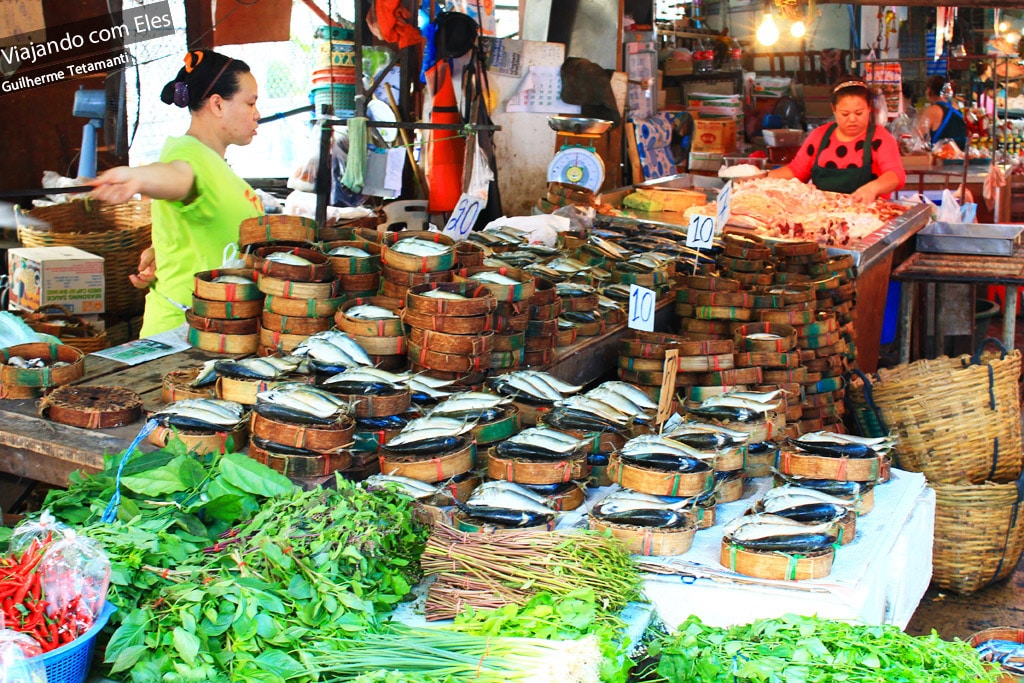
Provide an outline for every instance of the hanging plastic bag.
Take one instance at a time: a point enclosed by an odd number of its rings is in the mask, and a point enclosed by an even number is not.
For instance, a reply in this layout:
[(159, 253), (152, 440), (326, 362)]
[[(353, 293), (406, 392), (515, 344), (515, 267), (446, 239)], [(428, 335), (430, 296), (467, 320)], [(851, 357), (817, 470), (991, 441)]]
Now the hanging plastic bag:
[(308, 192), (314, 192), (320, 155), (320, 126), (315, 122), (306, 141), (306, 155), (300, 161), (287, 182), (287, 188)]
[(222, 260), (221, 269), (238, 269), (245, 268), (247, 264), (244, 258), (240, 257), (237, 243), (230, 243), (224, 246), (222, 254)]
[(486, 201), (488, 197), (489, 185), (495, 177), (487, 156), (474, 136), (473, 143), (472, 169), (464, 192), (469, 195)]
[(960, 223), (960, 205), (956, 198), (954, 192), (947, 188), (943, 191), (942, 195), (941, 204), (938, 208), (935, 220), (939, 222), (956, 223)]
[(65, 539), (71, 528), (56, 519), (49, 510), (44, 510), (38, 518), (25, 520), (14, 529), (9, 544), (9, 551), (14, 554), (20, 555), (28, 549), (34, 540), (38, 540), (41, 546), (46, 546), (54, 542), (60, 541)]
[(42, 654), (42, 648), (31, 636), (8, 629), (0, 630), (0, 683), (47, 683), (48, 681), (44, 662), (37, 656)]
[(97, 543), (87, 538), (79, 536), (70, 530), (63, 540), (53, 543), (47, 550), (39, 564), (40, 579), (47, 602), (47, 614), (52, 617), (60, 615), (60, 623), (67, 625), (72, 629), (72, 637), (76, 637), (88, 631), (105, 604), (111, 569), (109, 559)]

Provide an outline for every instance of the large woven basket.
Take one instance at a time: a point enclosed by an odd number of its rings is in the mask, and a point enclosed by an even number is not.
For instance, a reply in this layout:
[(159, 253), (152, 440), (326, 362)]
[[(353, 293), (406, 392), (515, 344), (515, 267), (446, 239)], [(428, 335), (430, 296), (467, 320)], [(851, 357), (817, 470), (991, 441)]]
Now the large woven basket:
[(958, 593), (971, 593), (1009, 575), (1014, 571), (1024, 549), (1024, 512), (1021, 508), (1024, 497), (1024, 480), (1005, 484), (987, 483), (978, 485), (932, 484), (936, 492), (936, 511), (934, 535), (932, 583), (938, 587)]
[(861, 375), (851, 380), (847, 396), (855, 420), (862, 434), (879, 437), (893, 431), (897, 437), (896, 467), (924, 473), (931, 483), (974, 483), (1015, 480), (1022, 472), (1021, 426), (1019, 388), (1021, 352), (1014, 350), (1009, 353), (938, 358), (881, 370), (871, 378)]
[(110, 204), (88, 199), (84, 199), (33, 209), (26, 215), (49, 222), (50, 228), (18, 226), (18, 239), (27, 247), (73, 246), (104, 258), (105, 292), (105, 311), (118, 313), (126, 317), (142, 313), (145, 290), (136, 289), (127, 277), (137, 271), (140, 253), (151, 245), (150, 201), (132, 201), (121, 204)]
[(105, 330), (96, 330), (93, 325), (80, 316), (75, 316), (67, 308), (57, 304), (47, 304), (23, 316), (27, 325), (37, 332), (55, 335), (65, 344), (76, 347), (86, 353), (90, 353), (108, 348), (110, 343)]

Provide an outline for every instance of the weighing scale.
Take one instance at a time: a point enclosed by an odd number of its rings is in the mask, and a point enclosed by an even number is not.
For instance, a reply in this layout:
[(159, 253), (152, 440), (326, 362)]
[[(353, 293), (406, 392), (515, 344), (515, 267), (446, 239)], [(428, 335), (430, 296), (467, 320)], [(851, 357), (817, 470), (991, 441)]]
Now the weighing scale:
[[(605, 176), (605, 165), (603, 160), (597, 153), (593, 147), (585, 144), (564, 144), (554, 156), (548, 167), (547, 176), (547, 181), (568, 184), (583, 187), (597, 193), (603, 184)], [(565, 137), (584, 137), (597, 138), (601, 135), (572, 134)]]

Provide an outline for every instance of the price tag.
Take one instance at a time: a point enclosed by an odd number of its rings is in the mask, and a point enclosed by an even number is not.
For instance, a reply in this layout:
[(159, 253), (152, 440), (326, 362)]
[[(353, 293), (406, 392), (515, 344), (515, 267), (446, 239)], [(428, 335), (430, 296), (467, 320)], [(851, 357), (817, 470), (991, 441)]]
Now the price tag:
[(716, 199), (717, 211), (716, 224), (720, 232), (727, 223), (731, 213), (731, 188), (732, 182), (730, 179), (719, 192)]
[(468, 194), (462, 194), (442, 232), (456, 241), (460, 241), (466, 238), (475, 224), (480, 213), (487, 201)]
[(666, 349), (663, 367), (663, 379), (660, 391), (660, 396), (656, 423), (663, 426), (673, 414), (672, 407), (675, 394), (676, 376), (678, 369), (678, 349)]
[(707, 249), (712, 247), (716, 227), (715, 218), (696, 214), (691, 217), (687, 233), (686, 246), (695, 249)]
[(651, 290), (631, 283), (630, 290), (628, 317), (628, 328), (651, 332), (653, 331), (656, 299), (655, 292)]

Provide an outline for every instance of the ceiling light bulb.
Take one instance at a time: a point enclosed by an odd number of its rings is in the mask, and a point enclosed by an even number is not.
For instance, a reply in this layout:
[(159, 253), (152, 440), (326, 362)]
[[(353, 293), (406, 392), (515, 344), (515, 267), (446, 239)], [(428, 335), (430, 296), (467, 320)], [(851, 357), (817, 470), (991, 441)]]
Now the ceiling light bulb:
[(1004, 21), (1000, 21), (998, 25), (998, 30), (1000, 33), (1004, 33), (1007, 31), (1009, 27), (1008, 22)]
[(792, 25), (790, 30), (793, 37), (798, 38), (802, 38), (806, 33), (806, 27), (803, 21), (795, 21)]
[(1021, 34), (1015, 31), (1011, 31), (1007, 33), (1006, 32), (1005, 37), (1006, 41), (1011, 45), (1015, 45), (1019, 42), (1021, 38)]
[(756, 36), (759, 43), (766, 47), (774, 45), (778, 41), (780, 34), (771, 14), (772, 13), (766, 13), (762, 22), (757, 31)]

